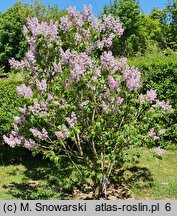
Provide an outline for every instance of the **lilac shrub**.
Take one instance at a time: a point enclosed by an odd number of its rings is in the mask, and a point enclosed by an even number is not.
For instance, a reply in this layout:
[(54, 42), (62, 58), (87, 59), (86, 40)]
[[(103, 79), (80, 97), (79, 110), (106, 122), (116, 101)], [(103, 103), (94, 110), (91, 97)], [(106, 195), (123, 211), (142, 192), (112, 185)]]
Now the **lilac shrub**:
[(103, 19), (98, 19), (93, 16), (91, 7), (85, 6), (83, 12), (77, 11), (75, 7), (70, 7), (66, 16), (62, 17), (60, 21), (55, 23), (39, 22), (36, 18), (28, 19), (27, 24), (24, 28), (24, 34), (29, 44), (29, 49), (24, 59), (20, 62), (13, 59), (9, 61), (12, 68), (20, 70), (24, 73), (25, 83), (17, 87), (18, 95), (24, 103), (24, 107), (19, 107), (19, 116), (14, 117), (14, 128), (10, 134), (3, 136), (5, 142), (12, 147), (18, 146), (22, 146), (36, 152), (41, 152), (46, 156), (56, 161), (66, 157), (70, 160), (79, 176), (78, 181), (89, 182), (92, 186), (96, 194), (97, 188), (102, 188), (105, 179), (111, 179), (113, 171), (121, 165), (123, 155), (125, 150), (135, 145), (141, 145), (149, 139), (154, 141), (164, 134), (165, 130), (158, 124), (160, 117), (170, 112), (171, 107), (167, 101), (159, 101), (156, 91), (151, 89), (144, 95), (138, 93), (142, 86), (141, 75), (137, 68), (128, 66), (125, 58), (116, 59), (109, 49), (115, 37), (120, 37), (123, 33), (123, 29), (118, 17), (114, 18), (112, 15), (104, 16)]

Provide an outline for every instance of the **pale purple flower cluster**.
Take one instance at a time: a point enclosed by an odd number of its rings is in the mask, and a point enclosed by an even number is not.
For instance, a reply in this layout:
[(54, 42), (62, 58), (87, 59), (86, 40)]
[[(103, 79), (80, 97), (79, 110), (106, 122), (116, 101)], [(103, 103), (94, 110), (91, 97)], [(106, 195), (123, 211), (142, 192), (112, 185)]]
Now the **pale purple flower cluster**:
[(81, 109), (83, 109), (85, 105), (86, 107), (89, 103), (89, 100), (85, 100), (87, 101), (82, 101), (84, 102), (80, 103), (80, 105), (79, 105)]
[(70, 66), (71, 67), (70, 74), (73, 80), (80, 81), (87, 69), (92, 68), (93, 63), (89, 56), (84, 52), (78, 54), (75, 52), (71, 52), (68, 50), (67, 50), (64, 52), (61, 48), (60, 50), (61, 60), (63, 64), (66, 64)]
[(29, 68), (35, 67), (34, 66), (36, 63), (36, 61), (34, 53), (30, 50), (26, 53), (26, 58), (29, 64)]
[(69, 134), (69, 132), (66, 126), (67, 125), (62, 124), (61, 129), (61, 131), (59, 131), (55, 132), (55, 135), (59, 138), (64, 139), (68, 138)]
[(160, 136), (164, 134), (166, 131), (165, 129), (162, 129), (158, 131), (158, 135)]
[(79, 30), (81, 30), (83, 25), (86, 21), (90, 22), (92, 20), (93, 16), (92, 12), (92, 8), (91, 6), (87, 7), (88, 6), (84, 5), (83, 11), (82, 13), (76, 10), (76, 7), (69, 7), (68, 10), (68, 16), (72, 22), (76, 27)]
[(113, 37), (111, 36), (107, 37), (105, 37), (100, 41), (99, 39), (96, 43), (96, 47), (100, 49), (103, 49), (104, 47), (109, 48), (112, 46), (113, 42)]
[(77, 44), (81, 43), (86, 40), (89, 40), (91, 36), (90, 30), (88, 29), (83, 29), (81, 30), (79, 31), (81, 32), (76, 32), (75, 36), (75, 40)]
[(162, 101), (156, 100), (156, 105), (161, 108), (162, 108), (164, 112), (166, 112), (170, 110), (171, 110), (172, 106), (170, 105), (169, 101), (165, 102), (164, 100)]
[(39, 129), (31, 128), (29, 131), (34, 135), (32, 136), (39, 138), (41, 140), (46, 140), (48, 137), (48, 133), (45, 128), (42, 128), (42, 131), (37, 130)]
[(72, 24), (72, 23), (69, 16), (67, 15), (62, 17), (61, 17), (60, 21), (59, 28), (65, 32), (69, 32), (71, 30)]
[(49, 93), (48, 96), (47, 101), (54, 102), (54, 96), (53, 95)]
[(114, 72), (118, 70), (118, 62), (114, 57), (111, 51), (106, 52), (106, 50), (101, 56), (100, 58), (101, 62), (102, 68), (108, 70), (112, 70)]
[(24, 107), (19, 107), (19, 110), (21, 114), (25, 115), (27, 112), (26, 104), (25, 103)]
[(91, 24), (92, 28), (98, 33), (101, 33), (104, 29), (105, 31), (105, 27), (103, 22), (101, 22), (103, 21), (97, 18), (94, 18)]
[(93, 75), (92, 80), (97, 80), (100, 76), (101, 78), (101, 72), (99, 68), (96, 68)]
[(9, 135), (9, 137), (8, 137), (5, 135), (3, 135), (4, 142), (10, 146), (10, 147), (15, 148), (13, 147), (21, 145), (24, 139), (24, 137), (19, 135), (19, 129), (17, 125), (15, 123), (13, 126), (14, 128)]
[(77, 118), (75, 112), (72, 112), (71, 115), (71, 117), (66, 117), (66, 120), (67, 122), (70, 126), (72, 129), (77, 123)]
[(13, 58), (9, 60), (9, 63), (12, 68), (17, 69), (22, 69), (20, 70), (27, 69), (31, 69), (33, 73), (34, 74), (35, 74), (36, 68), (33, 64), (35, 61), (33, 53), (31, 56), (30, 53), (28, 53), (26, 59), (19, 61), (18, 61)]
[(91, 20), (93, 16), (92, 10), (92, 6), (90, 5), (87, 7), (85, 4), (84, 6), (82, 16), (83, 20), (86, 21), (91, 21)]
[(146, 95), (146, 99), (149, 103), (150, 102), (156, 99), (157, 95), (156, 90), (149, 90), (148, 92), (148, 89)]
[(124, 99), (125, 98), (118, 97), (116, 101), (115, 102), (115, 106), (113, 111), (115, 114), (118, 110), (121, 104), (123, 103)]
[(113, 91), (117, 91), (118, 88), (121, 82), (119, 77), (115, 80), (112, 76), (108, 76), (108, 82), (110, 87)]
[(75, 54), (76, 53), (72, 52), (68, 49), (65, 51), (61, 48), (60, 47), (59, 53), (61, 58), (61, 62), (64, 64), (68, 65), (69, 64), (69, 60), (72, 58), (74, 58)]
[(14, 148), (16, 146), (21, 144), (22, 142), (22, 141), (19, 137), (15, 136), (11, 133), (8, 138), (6, 135), (3, 135), (4, 142), (10, 146), (10, 147)]
[(148, 137), (151, 137), (155, 140), (157, 140), (159, 137), (160, 136), (164, 134), (165, 133), (165, 129), (162, 129), (160, 130), (156, 133), (155, 134), (154, 128), (151, 128), (148, 133)]
[(16, 88), (17, 92), (18, 92), (18, 96), (33, 97), (33, 93), (30, 87), (28, 87), (24, 84), (22, 84)]
[(15, 123), (21, 125), (25, 120), (25, 119), (24, 115), (20, 116), (22, 117), (16, 116), (13, 117), (15, 121)]
[(84, 37), (79, 33), (77, 31), (75, 35), (75, 40), (77, 44), (78, 44), (84, 41)]
[[(42, 21), (40, 24), (37, 18), (28, 18), (27, 21), (27, 28), (31, 31), (32, 35), (33, 38), (37, 38), (38, 36), (42, 34), (44, 36), (46, 40), (51, 42), (52, 41), (57, 39), (58, 31), (58, 24), (57, 22), (53, 23), (53, 21), (50, 21), (50, 24), (47, 24), (49, 23)], [(24, 28), (24, 33), (27, 37), (28, 36), (28, 32), (27, 29)], [(27, 39), (28, 41), (28, 38)]]
[(25, 65), (24, 61), (20, 61), (22, 62), (16, 60), (13, 58), (9, 60), (9, 63), (11, 67), (15, 69), (24, 68), (25, 66)]
[(47, 83), (45, 79), (44, 79), (40, 81), (39, 82), (37, 79), (36, 84), (38, 90), (44, 92), (47, 90)]
[(122, 70), (126, 67), (127, 63), (127, 59), (125, 57), (121, 57), (120, 60), (119, 65), (119, 69)]
[(162, 156), (165, 152), (164, 150), (160, 148), (160, 146), (156, 148), (156, 152), (158, 156)]
[(133, 67), (129, 68), (131, 67), (127, 67), (124, 71), (123, 69), (123, 78), (126, 82), (126, 85), (127, 87), (130, 91), (139, 89), (141, 86), (141, 75), (137, 68)]
[(34, 140), (32, 139), (27, 140), (25, 139), (24, 143), (24, 147), (30, 150), (36, 149), (36, 144)]
[(101, 100), (101, 104), (103, 111), (105, 111), (106, 112), (110, 110), (110, 108), (109, 104), (106, 104), (104, 100)]
[(148, 133), (148, 137), (152, 137), (155, 141), (156, 140), (159, 138), (156, 134), (154, 130), (154, 128), (151, 128)]
[(114, 18), (110, 13), (108, 16), (104, 16), (103, 18), (103, 22), (105, 27), (105, 29), (107, 29), (112, 32), (116, 34), (118, 36), (124, 35), (123, 34), (124, 31), (122, 25), (119, 19), (120, 18)]
[(96, 18), (92, 19), (92, 24), (91, 22), (92, 27), (95, 31), (99, 33), (107, 31), (114, 33), (116, 36), (120, 36), (122, 35), (124, 31), (121, 23), (119, 19), (120, 18), (115, 18), (111, 15), (106, 16), (106, 14), (103, 18), (103, 20), (100, 20)]
[(28, 109), (29, 111), (33, 113), (33, 114), (37, 116), (40, 115), (46, 115), (47, 117), (48, 113), (48, 104), (45, 102), (41, 100), (39, 103), (36, 101), (34, 101), (34, 106), (29, 106)]
[(146, 96), (142, 94), (139, 95), (139, 100), (140, 102), (145, 100)]
[(30, 139), (29, 140), (29, 141), (24, 138), (24, 136), (20, 136), (18, 132), (19, 130), (17, 125), (14, 125), (14, 130), (12, 130), (8, 138), (6, 135), (3, 135), (4, 142), (9, 145), (9, 146), (13, 148), (17, 146), (24, 145), (24, 147), (25, 147), (30, 150), (34, 149), (35, 147), (36, 149), (36, 145), (34, 140)]
[(76, 27), (79, 31), (82, 27), (85, 21), (85, 19), (84, 21), (81, 13), (82, 12), (77, 11), (76, 8), (77, 7), (69, 7), (68, 10), (68, 16), (72, 22)]
[(60, 73), (62, 71), (61, 64), (53, 63), (54, 70), (56, 73)]

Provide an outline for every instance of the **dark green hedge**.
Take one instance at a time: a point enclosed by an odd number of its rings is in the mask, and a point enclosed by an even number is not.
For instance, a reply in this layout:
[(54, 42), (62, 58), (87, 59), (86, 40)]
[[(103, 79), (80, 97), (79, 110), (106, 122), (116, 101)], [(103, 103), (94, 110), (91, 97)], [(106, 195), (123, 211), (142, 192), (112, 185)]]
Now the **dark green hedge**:
[(129, 64), (134, 65), (139, 68), (142, 74), (143, 86), (143, 93), (146, 93), (146, 89), (156, 89), (158, 94), (158, 98), (161, 100), (169, 100), (175, 112), (165, 119), (164, 123), (164, 127), (168, 127), (168, 132), (166, 137), (165, 138), (168, 144), (173, 144), (177, 145), (177, 54), (175, 53), (169, 55), (161, 54), (163, 53), (158, 53), (155, 55), (148, 56), (146, 57), (142, 57), (136, 58), (129, 60)]
[(16, 116), (18, 112), (18, 108), (20, 104), (20, 99), (17, 97), (16, 88), (20, 83), (19, 79), (13, 78), (2, 78), (4, 79), (0, 79), (0, 164), (2, 163), (6, 164), (8, 162), (20, 161), (24, 155), (26, 151), (24, 149), (20, 148), (11, 148), (5, 144), (4, 145), (3, 140), (2, 136), (5, 134), (9, 134), (8, 133), (11, 129), (14, 114)]

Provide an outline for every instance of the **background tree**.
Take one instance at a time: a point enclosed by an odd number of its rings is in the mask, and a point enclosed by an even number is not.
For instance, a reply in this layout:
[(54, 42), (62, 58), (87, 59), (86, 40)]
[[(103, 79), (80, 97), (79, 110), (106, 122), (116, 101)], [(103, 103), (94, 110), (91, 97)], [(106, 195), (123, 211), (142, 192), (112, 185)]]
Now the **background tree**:
[(116, 39), (113, 47), (113, 51), (115, 54), (124, 55), (128, 56), (138, 51), (139, 46), (137, 42), (138, 32), (139, 27), (138, 26), (140, 18), (140, 7), (139, 3), (135, 0), (115, 0), (114, 3), (105, 6), (103, 14), (107, 14), (105, 15), (111, 14), (115, 17), (119, 17), (121, 22), (122, 22), (124, 30), (124, 34), (123, 35), (120, 39)]
[(24, 56), (25, 51), (26, 53), (27, 47), (27, 43), (23, 35), (23, 26), (26, 24), (27, 18), (37, 17), (40, 21), (47, 21), (51, 20), (55, 21), (60, 19), (60, 17), (67, 13), (64, 11), (59, 12), (59, 10), (57, 6), (47, 6), (41, 3), (37, 0), (35, 0), (34, 4), (23, 4), (20, 2), (16, 2), (13, 7), (10, 8), (4, 12), (0, 14), (0, 68), (4, 67), (6, 72), (10, 71), (9, 70), (9, 65), (8, 60), (13, 57), (16, 59), (21, 60)]

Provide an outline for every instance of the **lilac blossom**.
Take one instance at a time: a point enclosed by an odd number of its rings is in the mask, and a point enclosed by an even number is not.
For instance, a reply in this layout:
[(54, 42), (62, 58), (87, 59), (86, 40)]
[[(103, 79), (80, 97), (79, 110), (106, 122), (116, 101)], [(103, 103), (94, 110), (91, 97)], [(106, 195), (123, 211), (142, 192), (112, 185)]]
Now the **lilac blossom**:
[(77, 118), (75, 112), (72, 112), (71, 115), (71, 117), (66, 117), (66, 120), (67, 122), (70, 126), (72, 129), (77, 123)]
[(54, 96), (53, 95), (49, 93), (48, 96), (47, 101), (54, 102)]
[(19, 110), (21, 114), (25, 115), (27, 112), (26, 104), (25, 103), (24, 107), (19, 107)]
[(155, 98), (156, 100), (157, 95), (156, 90), (148, 90), (150, 91), (147, 90), (146, 96), (146, 100), (150, 102), (154, 100)]
[(141, 94), (139, 96), (139, 100), (140, 102), (145, 100), (145, 95)]
[(154, 128), (151, 128), (148, 133), (148, 137), (154, 137), (155, 135)]
[(30, 66), (33, 67), (34, 67), (34, 66), (36, 63), (36, 61), (34, 53), (30, 50), (26, 53), (26, 59), (27, 59)]
[(37, 116), (40, 115), (46, 115), (47, 117), (48, 113), (48, 106), (47, 102), (45, 102), (41, 100), (39, 103), (36, 101), (34, 101), (34, 106), (29, 106), (28, 109), (29, 111), (33, 113), (33, 114)]
[(88, 105), (89, 104), (89, 100), (85, 100), (87, 101), (82, 101), (84, 102), (80, 103), (80, 105), (79, 105), (82, 110), (83, 108), (83, 107)]
[(47, 90), (47, 83), (45, 79), (44, 79), (40, 81), (39, 82), (37, 79), (36, 84), (38, 90), (44, 92)]
[(121, 57), (120, 59), (119, 68), (121, 70), (123, 70), (125, 67), (127, 63), (127, 59), (125, 57)]
[(165, 152), (164, 150), (160, 148), (160, 146), (156, 148), (156, 152), (158, 156), (162, 156)]
[(18, 61), (13, 58), (9, 60), (9, 63), (11, 67), (15, 69), (24, 68), (25, 66), (24, 62), (22, 61)]
[(111, 51), (106, 52), (106, 50), (101, 56), (100, 58), (101, 62), (102, 68), (108, 70), (112, 70), (114, 73), (118, 68), (118, 62), (114, 57)]
[(84, 74), (87, 70), (87, 69), (92, 68), (93, 63), (92, 62), (92, 61), (85, 52), (83, 52), (79, 54), (74, 53), (73, 52), (71, 56), (68, 60), (68, 63), (70, 66), (71, 67), (70, 74), (72, 78), (73, 79), (77, 81), (80, 81)]
[(24, 116), (18, 117), (20, 116), (15, 116), (13, 117), (15, 121), (15, 123), (20, 125), (25, 121), (25, 117)]
[(109, 111), (110, 107), (108, 104), (106, 104), (104, 100), (101, 100), (101, 105), (103, 110), (105, 111)]
[(100, 76), (101, 78), (101, 72), (99, 68), (96, 68), (94, 72), (94, 74), (92, 78), (92, 80), (97, 80)]
[(62, 71), (61, 64), (54, 63), (53, 66), (54, 66), (54, 70), (56, 73), (60, 73)]
[[(41, 34), (43, 35), (47, 42), (51, 42), (57, 39), (58, 37), (58, 24), (57, 22), (53, 23), (51, 20), (49, 25), (48, 23), (43, 21), (40, 23), (39, 23), (37, 18), (28, 18), (27, 21), (27, 29), (32, 32), (32, 37), (36, 38)], [(27, 35), (27, 30), (25, 29), (24, 28), (25, 32), (24, 30), (25, 35)]]
[(93, 17), (92, 8), (92, 6), (90, 5), (87, 7), (85, 4), (84, 6), (82, 16), (83, 17), (83, 21), (89, 21), (90, 22)]
[(115, 114), (118, 110), (121, 104), (123, 103), (124, 99), (125, 98), (118, 97), (116, 101), (115, 102), (115, 106), (113, 111)]
[(124, 31), (122, 25), (119, 19), (120, 18), (114, 18), (110, 13), (107, 17), (105, 14), (103, 18), (103, 22), (106, 30), (107, 28), (108, 30), (113, 32), (114, 33), (118, 36), (124, 35), (123, 34)]
[(84, 41), (84, 38), (80, 33), (76, 32), (75, 36), (75, 40), (77, 43), (78, 44)]
[(18, 96), (33, 97), (33, 93), (30, 87), (28, 87), (24, 84), (22, 84), (16, 88), (17, 92), (18, 92)]
[(158, 135), (160, 136), (164, 134), (166, 131), (165, 129), (162, 129), (158, 131)]
[(100, 33), (105, 30), (105, 26), (101, 20), (97, 18), (94, 18), (91, 23), (92, 28), (98, 33)]
[(141, 86), (141, 75), (137, 68), (133, 67), (129, 68), (131, 67), (127, 67), (123, 72), (123, 79), (126, 81), (126, 85), (127, 87), (130, 91), (139, 89)]
[(24, 143), (24, 147), (30, 150), (36, 149), (36, 144), (34, 140), (32, 139), (27, 140), (25, 139)]
[(31, 128), (29, 131), (34, 135), (32, 136), (39, 138), (41, 140), (46, 140), (48, 137), (48, 133), (45, 128), (42, 128), (42, 129), (41, 133), (38, 129), (34, 128)]
[(169, 111), (172, 107), (169, 102), (170, 101), (165, 102), (164, 100), (162, 101), (156, 100), (156, 105), (161, 108), (162, 108), (164, 112)]
[(20, 139), (16, 137), (11, 134), (10, 134), (8, 138), (6, 135), (3, 135), (4, 142), (9, 145), (9, 146), (13, 148), (16, 147), (16, 146), (21, 144), (21, 140)]
[(58, 137), (57, 138), (65, 139), (68, 138), (69, 134), (69, 132), (66, 126), (67, 125), (62, 124), (61, 129), (61, 131), (54, 132), (56, 133), (54, 134)]
[(61, 17), (60, 21), (60, 25), (59, 26), (61, 29), (62, 30), (65, 32), (69, 32), (71, 30), (72, 24), (72, 23), (69, 16), (67, 15), (62, 17)]
[(13, 147), (21, 145), (24, 139), (24, 137), (19, 135), (19, 129), (17, 125), (15, 123), (13, 126), (14, 128), (9, 135), (9, 137), (8, 137), (5, 135), (3, 135), (4, 142), (10, 146), (10, 147), (15, 148)]
[(115, 81), (114, 78), (112, 76), (108, 76), (108, 82), (110, 87), (113, 91), (117, 91), (118, 88), (120, 84), (120, 78), (118, 77)]

